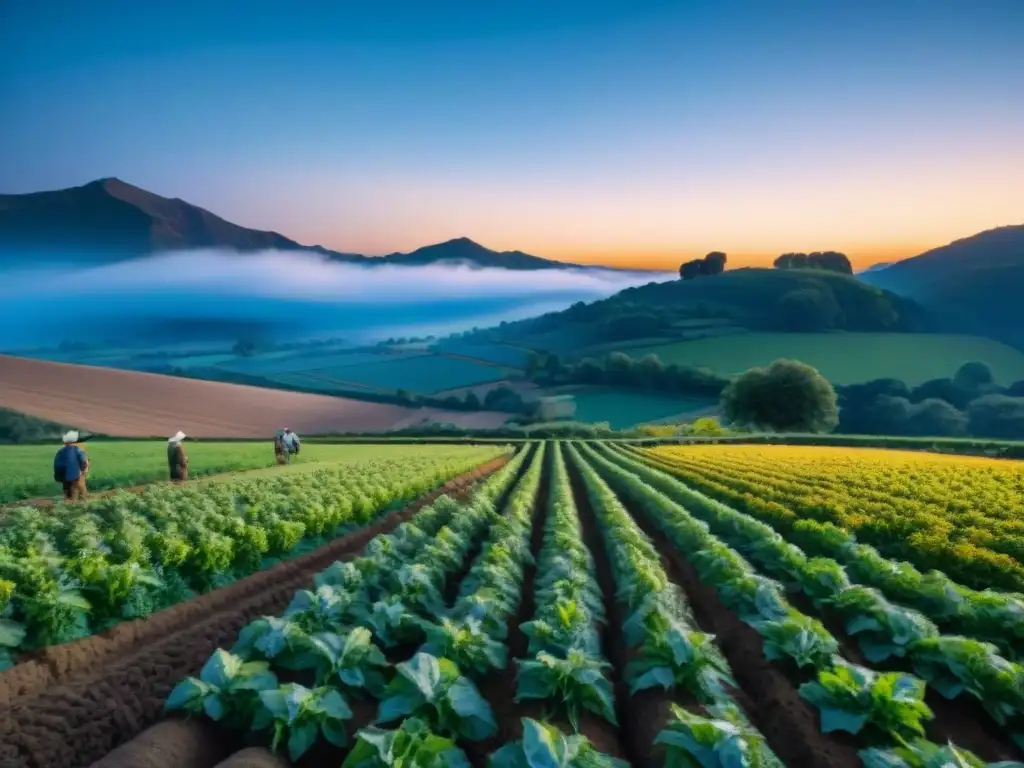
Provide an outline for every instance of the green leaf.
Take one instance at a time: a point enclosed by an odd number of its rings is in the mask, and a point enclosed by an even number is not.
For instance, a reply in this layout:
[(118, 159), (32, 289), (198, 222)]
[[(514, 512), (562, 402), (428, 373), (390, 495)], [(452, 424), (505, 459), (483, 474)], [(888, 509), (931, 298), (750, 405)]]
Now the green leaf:
[(345, 747), (348, 741), (347, 729), (343, 723), (332, 720), (325, 720), (320, 723), (320, 727), (326, 739), (332, 744), (339, 747)]
[(437, 658), (425, 653), (417, 653), (412, 660), (398, 664), (395, 669), (406, 679), (413, 683), (424, 699), (429, 702), (434, 701), (437, 695), (441, 678), (441, 666)]
[(203, 708), (205, 712), (212, 720), (217, 721), (223, 718), (225, 714), (225, 706), (219, 695), (215, 694), (206, 697), (203, 701)]
[(230, 653), (221, 649), (217, 649), (203, 667), (200, 673), (200, 679), (204, 682), (219, 688), (226, 688), (242, 666), (242, 660)]
[(288, 741), (288, 750), (291, 761), (297, 761), (316, 742), (318, 727), (316, 721), (308, 721), (300, 724), (292, 728)]
[(179, 682), (171, 692), (166, 701), (164, 706), (165, 710), (189, 709), (192, 705), (203, 697), (208, 689), (201, 681), (191, 677)]
[(835, 731), (846, 731), (853, 734), (858, 734), (868, 720), (868, 714), (857, 714), (844, 710), (824, 707), (821, 711), (821, 729), (823, 733), (829, 733)]

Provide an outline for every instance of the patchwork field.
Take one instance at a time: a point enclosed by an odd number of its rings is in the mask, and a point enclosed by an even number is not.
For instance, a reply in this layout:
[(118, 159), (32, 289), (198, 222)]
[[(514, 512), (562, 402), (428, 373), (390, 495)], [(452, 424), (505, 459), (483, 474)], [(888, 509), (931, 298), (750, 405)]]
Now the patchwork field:
[(32, 415), (99, 433), (130, 437), (144, 437), (173, 434), (180, 429), (195, 437), (267, 437), (285, 425), (302, 434), (384, 431), (427, 421), (439, 421), (466, 426), (491, 427), (505, 422), (507, 415), (487, 412), (458, 412), (373, 403), (358, 400), (244, 386), (97, 367), (69, 365), (0, 355), (0, 405)]
[[(625, 448), (603, 443), (527, 445), (510, 458), (500, 449), (421, 446), (412, 456), (377, 455), (363, 466), (148, 491), (115, 512), (104, 499), (48, 517), (33, 512), (0, 519), (0, 551), (31, 559), (43, 541), (56, 553), (41, 570), (0, 565), (9, 625), (25, 632), (12, 651), (16, 665), (0, 674), (8, 730), (0, 738), (4, 766), (195, 768), (393, 765), (388, 744), (416, 752), (416, 766), (788, 766), (977, 766), (1024, 759), (1024, 598), (987, 582), (992, 573), (1013, 587), (1020, 558), (1002, 553), (1020, 519), (1020, 463), (872, 451), (736, 446)], [(178, 599), (206, 593), (114, 630), (22, 657), (24, 648), (53, 645), (55, 627), (82, 632), (168, 602), (173, 581)], [(65, 600), (63, 612), (29, 610), (61, 574), (82, 574), (88, 605)], [(859, 540), (872, 531), (872, 508), (892, 509), (876, 548)], [(920, 533), (942, 523), (954, 542), (940, 555)], [(134, 545), (80, 548), (87, 539)], [(1002, 570), (975, 568), (992, 553)], [(939, 560), (959, 576), (927, 571)]]
[(623, 389), (615, 389), (592, 387), (569, 387), (552, 391), (561, 394), (572, 394), (576, 404), (575, 420), (586, 422), (608, 422), (612, 428), (619, 429), (627, 428), (640, 424), (680, 417), (690, 418), (693, 414), (717, 406), (716, 401), (700, 398)]
[(844, 385), (858, 383), (878, 378), (897, 378), (913, 386), (929, 379), (948, 377), (962, 364), (969, 361), (982, 361), (989, 365), (998, 381), (1005, 384), (1024, 379), (1024, 353), (991, 339), (971, 336), (934, 334), (798, 333), (747, 333), (650, 347), (634, 347), (623, 350), (635, 358), (653, 352), (665, 363), (709, 368), (719, 374), (728, 375), (740, 373), (752, 367), (766, 365), (779, 358), (797, 359), (816, 368), (833, 383)]

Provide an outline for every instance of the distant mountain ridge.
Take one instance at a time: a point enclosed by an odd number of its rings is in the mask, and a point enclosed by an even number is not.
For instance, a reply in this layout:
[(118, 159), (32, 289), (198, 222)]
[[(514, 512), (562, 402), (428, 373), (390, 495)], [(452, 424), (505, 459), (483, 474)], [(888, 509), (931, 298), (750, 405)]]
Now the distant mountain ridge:
[(333, 261), (371, 266), (392, 265), (420, 266), (442, 262), (458, 262), (475, 266), (521, 270), (591, 268), (530, 255), (520, 251), (496, 252), (465, 237), (423, 247), (409, 253), (395, 253), (381, 258), (336, 251), (318, 245), (306, 246), (279, 233), (242, 227), (178, 198), (166, 198), (115, 178), (104, 178), (73, 188), (32, 193), (0, 195), (0, 264), (50, 262), (60, 255), (74, 253), (76, 262), (98, 264), (134, 258), (161, 251), (212, 248), (231, 249), (242, 253), (266, 250), (315, 252)]
[(1024, 225), (1011, 225), (985, 231), (891, 265), (884, 269), (863, 273), (859, 276), (866, 282), (916, 300), (932, 313), (942, 329), (988, 336), (1024, 349), (1024, 318), (1020, 310), (1021, 298), (1024, 294)]

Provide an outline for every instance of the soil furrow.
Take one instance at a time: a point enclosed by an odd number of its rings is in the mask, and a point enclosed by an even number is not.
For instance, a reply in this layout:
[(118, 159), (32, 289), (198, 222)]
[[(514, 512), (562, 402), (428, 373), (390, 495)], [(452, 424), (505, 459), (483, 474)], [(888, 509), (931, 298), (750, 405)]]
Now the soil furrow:
[(741, 690), (736, 692), (736, 698), (778, 757), (787, 765), (823, 768), (859, 768), (862, 764), (857, 754), (858, 747), (851, 736), (821, 733), (818, 713), (800, 695), (785, 673), (765, 657), (761, 637), (722, 603), (715, 589), (701, 581), (695, 569), (625, 496), (620, 496), (621, 502), (652, 541), (660, 555), (668, 576), (684, 590), (700, 630), (715, 635), (716, 643), (728, 661)]
[[(17, 679), (21, 686), (0, 713), (0, 755), (5, 755), (9, 744), (18, 750), (18, 758), (0, 763), (3, 768), (73, 768), (97, 760), (159, 719), (165, 697), (180, 679), (197, 672), (215, 648), (231, 646), (244, 624), (262, 615), (277, 615), (285, 608), (296, 590), (308, 584), (314, 575), (336, 560), (354, 558), (376, 534), (388, 532), (444, 492), (456, 497), (465, 496), (471, 483), (489, 475), (509, 459), (504, 456), (448, 482), (440, 489), (380, 521), (292, 561), (285, 562), (226, 587), (137, 622), (129, 629), (90, 638), (76, 643), (86, 661), (84, 673), (69, 662), (64, 679), (58, 682), (38, 672), (33, 676), (19, 676), (17, 667), (0, 678), (0, 684)], [(165, 766), (180, 768), (172, 759)]]
[[(483, 742), (467, 742), (462, 745), (474, 768), (484, 768), (487, 763), (487, 756), (506, 743), (520, 738), (522, 734), (520, 718), (526, 716), (539, 717), (539, 713), (526, 704), (517, 704), (514, 700), (516, 692), (516, 670), (515, 659), (525, 657), (528, 641), (519, 626), (533, 618), (535, 607), (533, 589), (536, 572), (536, 560), (542, 543), (544, 523), (547, 513), (548, 490), (550, 481), (549, 464), (551, 448), (546, 457), (533, 507), (531, 538), (531, 552), (533, 560), (525, 565), (521, 598), (518, 610), (509, 620), (506, 644), (509, 649), (507, 668), (503, 671), (490, 673), (483, 681), (478, 683), (479, 692), (490, 704), (499, 728), (495, 736)], [(528, 461), (537, 459), (535, 453)]]
[(619, 730), (606, 725), (607, 739), (602, 743), (594, 743), (599, 750), (627, 760), (632, 765), (642, 768), (653, 768), (659, 764), (653, 759), (652, 750), (659, 723), (665, 722), (671, 697), (666, 693), (655, 691), (643, 691), (632, 697), (625, 679), (627, 652), (622, 632), (623, 616), (618, 602), (615, 598), (616, 590), (613, 572), (604, 546), (602, 534), (576, 463), (567, 456), (566, 464), (584, 542), (594, 560), (597, 580), (602, 593), (607, 619), (602, 629), (602, 651), (613, 666), (611, 673), (615, 697), (615, 707)]

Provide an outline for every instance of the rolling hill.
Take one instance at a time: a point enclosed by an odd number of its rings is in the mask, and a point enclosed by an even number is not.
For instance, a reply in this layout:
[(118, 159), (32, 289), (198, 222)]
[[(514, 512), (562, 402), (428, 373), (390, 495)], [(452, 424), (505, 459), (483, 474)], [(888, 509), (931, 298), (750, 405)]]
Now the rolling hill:
[(301, 244), (278, 233), (242, 227), (181, 199), (163, 197), (115, 178), (107, 178), (69, 189), (22, 194), (0, 195), (0, 265), (69, 262), (95, 264), (122, 261), (159, 251), (217, 248), (246, 252), (267, 250), (317, 252), (330, 260), (371, 266), (388, 264), (421, 266), (441, 262), (460, 262), (476, 266), (520, 270), (570, 268), (579, 266), (534, 256), (519, 251), (495, 252), (465, 237), (423, 247), (411, 252), (372, 257)]
[(914, 299), (928, 309), (938, 326), (944, 330), (987, 335), (1024, 349), (1024, 323), (1020, 311), (1020, 301), (1024, 291), (1024, 224), (992, 229), (896, 263), (882, 270), (865, 273), (861, 276), (866, 282)]
[[(597, 344), (609, 351), (615, 347), (633, 346), (655, 340), (689, 339), (751, 331), (809, 331), (914, 332), (928, 329), (928, 319), (914, 302), (868, 284), (853, 276), (817, 270), (788, 270), (745, 268), (697, 279), (669, 281), (628, 288), (608, 298), (587, 304), (579, 303), (567, 309), (480, 332), (479, 337), (575, 357), (594, 353)], [(798, 293), (795, 310), (784, 308), (783, 299)]]

